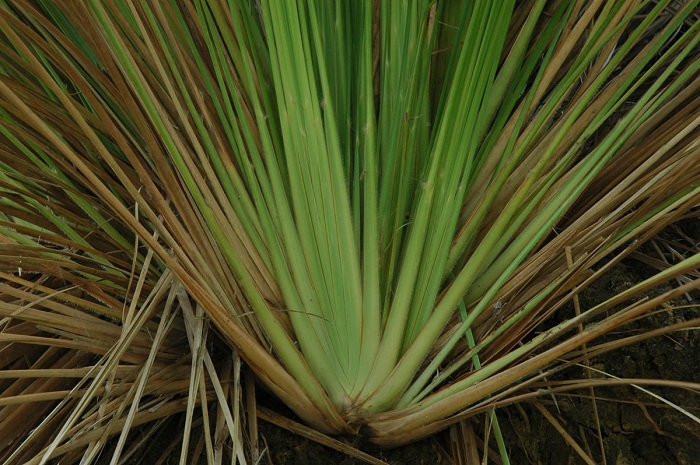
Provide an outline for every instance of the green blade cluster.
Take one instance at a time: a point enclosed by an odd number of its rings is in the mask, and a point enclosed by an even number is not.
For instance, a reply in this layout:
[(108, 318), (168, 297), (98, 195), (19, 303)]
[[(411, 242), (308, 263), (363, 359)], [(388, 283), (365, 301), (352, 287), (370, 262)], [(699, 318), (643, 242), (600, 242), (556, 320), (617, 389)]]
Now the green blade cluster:
[[(130, 269), (148, 264), (150, 284), (169, 269), (270, 388), (308, 421), (326, 431), (352, 433), (363, 423), (375, 437), (394, 434), (398, 442), (410, 429), (447, 418), (475, 402), (461, 394), (521, 361), (572, 326), (534, 337), (531, 331), (554, 311), (554, 302), (579, 284), (589, 269), (613, 251), (678, 216), (697, 199), (699, 182), (691, 162), (697, 160), (698, 23), (693, 15), (699, 1), (688, 1), (671, 14), (665, 1), (521, 2), (331, 1), (263, 1), (214, 0), (125, 2), (92, 0), (82, 5), (2, 1), (0, 10), (0, 243), (32, 251), (29, 266), (41, 274), (40, 258), (114, 295), (127, 288)], [(4, 247), (0, 261), (5, 272), (15, 271), (21, 256)], [(493, 382), (491, 393), (504, 389), (518, 377)], [(151, 263), (136, 244), (142, 241), (157, 256)], [(682, 124), (669, 117), (681, 107), (688, 113)], [(65, 244), (85, 259), (57, 252)], [(575, 266), (566, 263), (564, 250), (575, 253)], [(90, 23), (81, 29), (78, 16)]]

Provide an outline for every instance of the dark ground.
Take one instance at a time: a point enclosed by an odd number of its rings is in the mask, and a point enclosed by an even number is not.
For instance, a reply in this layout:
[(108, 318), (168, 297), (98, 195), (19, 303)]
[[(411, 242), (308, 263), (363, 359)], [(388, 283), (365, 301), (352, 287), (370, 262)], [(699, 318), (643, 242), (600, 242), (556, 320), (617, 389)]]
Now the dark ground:
[[(598, 463), (621, 465), (689, 465), (700, 464), (700, 424), (659, 400), (633, 387), (596, 388), (598, 415), (605, 453), (605, 463), (601, 456), (592, 401), (585, 391), (577, 396), (558, 396), (556, 402), (546, 399), (548, 409), (582, 447), (592, 450)], [(592, 361), (593, 368), (621, 378), (656, 378), (700, 383), (700, 338), (697, 331), (685, 331), (653, 339), (611, 352)], [(501, 416), (511, 450), (510, 458), (513, 464), (585, 464), (550, 423), (532, 406), (523, 405), (521, 409), (507, 409)], [(589, 290), (585, 298), (595, 299), (595, 295), (626, 288), (648, 272), (637, 262), (629, 260), (616, 268), (603, 280)], [(639, 331), (700, 316), (700, 310), (692, 308), (665, 310), (625, 328), (627, 332)], [(700, 393), (671, 388), (643, 386), (650, 391), (686, 409), (691, 415), (700, 416)], [(689, 300), (679, 299), (674, 306), (689, 305)], [(586, 376), (582, 368), (570, 376), (582, 377)], [(698, 303), (697, 292), (691, 299)]]

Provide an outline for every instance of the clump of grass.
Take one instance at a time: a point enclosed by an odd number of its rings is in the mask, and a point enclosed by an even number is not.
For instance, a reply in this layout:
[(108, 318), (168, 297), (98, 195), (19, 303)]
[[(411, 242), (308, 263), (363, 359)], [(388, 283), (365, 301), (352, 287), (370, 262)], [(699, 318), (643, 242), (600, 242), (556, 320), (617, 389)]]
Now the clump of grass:
[[(25, 394), (47, 392), (46, 418), (23, 430), (2, 422), (4, 458), (43, 461), (62, 453), (92, 461), (109, 436), (122, 432), (113, 455), (117, 461), (131, 427), (183, 410), (188, 432), (198, 409), (205, 432), (202, 447), (211, 462), (222, 456), (220, 434), (241, 445), (238, 388), (227, 389), (231, 368), (212, 359), (206, 322), (246, 361), (260, 381), (312, 427), (324, 433), (363, 435), (376, 444), (390, 446), (410, 442), (509, 401), (579, 348), (698, 284), (694, 280), (652, 300), (619, 306), (644, 290), (699, 267), (700, 255), (694, 255), (609, 300), (536, 333), (552, 314), (610, 266), (700, 203), (700, 119), (697, 0), (675, 6), (656, 1), (578, 2), (297, 2), (179, 1), (109, 2), (94, 0), (82, 3), (2, 1), (0, 9), (0, 187), (3, 194), (0, 233), (2, 344), (7, 385)], [(18, 414), (30, 398), (6, 393), (5, 419)], [(36, 381), (46, 369), (62, 369), (51, 380), (65, 380), (70, 392)], [(45, 360), (57, 347), (70, 361)], [(35, 348), (32, 356), (19, 356), (28, 343)], [(591, 326), (586, 324), (609, 310), (609, 315)], [(184, 440), (181, 460), (190, 453)]]

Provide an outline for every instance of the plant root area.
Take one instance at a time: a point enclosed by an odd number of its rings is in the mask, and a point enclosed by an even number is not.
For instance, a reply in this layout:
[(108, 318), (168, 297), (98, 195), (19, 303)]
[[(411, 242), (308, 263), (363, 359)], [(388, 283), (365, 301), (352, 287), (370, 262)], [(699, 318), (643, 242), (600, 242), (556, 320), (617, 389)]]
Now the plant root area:
[[(591, 463), (615, 465), (694, 465), (700, 463), (700, 424), (689, 416), (700, 417), (700, 393), (688, 389), (653, 385), (634, 386), (618, 385), (584, 389), (561, 395), (545, 397), (498, 410), (498, 416), (511, 464), (572, 465)], [(700, 384), (700, 334), (696, 328), (651, 338), (590, 359), (589, 363), (569, 368), (556, 375), (557, 379), (612, 378), (680, 380)], [(655, 244), (645, 245), (637, 256), (628, 257), (580, 294), (580, 307), (585, 310), (653, 274), (656, 270), (649, 263), (649, 258), (660, 259), (659, 252), (666, 249), (666, 241), (677, 244), (681, 237), (694, 239), (693, 248), (700, 242), (700, 221), (689, 219), (661, 233)], [(259, 463), (280, 465), (323, 464), (347, 465), (365, 463), (269, 424), (260, 421), (261, 450), (265, 451)], [(433, 438), (388, 451), (368, 451), (374, 456), (388, 463), (414, 465), (473, 464), (456, 458), (449, 430)], [(696, 290), (652, 314), (624, 326), (601, 343), (700, 317), (700, 293)], [(482, 437), (486, 428), (483, 416), (471, 419), (473, 430)], [(499, 463), (496, 443), (491, 433), (489, 463)], [(648, 292), (650, 297), (679, 284), (671, 281), (666, 287)], [(574, 311), (570, 308), (561, 310), (555, 318), (564, 319)], [(571, 446), (572, 441), (589, 457), (588, 462)], [(543, 408), (556, 421), (557, 427), (541, 413)], [(478, 464), (483, 458), (483, 446), (479, 446)], [(568, 441), (561, 433), (561, 429), (569, 436)]]

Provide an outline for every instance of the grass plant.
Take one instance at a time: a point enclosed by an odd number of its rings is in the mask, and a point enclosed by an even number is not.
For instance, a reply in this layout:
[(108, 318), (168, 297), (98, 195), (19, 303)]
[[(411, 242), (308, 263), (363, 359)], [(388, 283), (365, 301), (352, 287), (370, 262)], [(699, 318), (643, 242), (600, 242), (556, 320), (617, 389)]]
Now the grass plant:
[[(248, 462), (238, 354), (262, 384), (312, 428), (326, 434), (360, 436), (379, 446), (397, 446), (426, 436), (519, 399), (549, 375), (611, 348), (598, 339), (698, 286), (696, 277), (652, 299), (634, 299), (649, 289), (699, 269), (697, 252), (610, 299), (556, 322), (552, 316), (613, 265), (700, 204), (700, 1), (633, 0), (460, 2), (167, 0), (70, 2), (2, 0), (0, 6), (0, 459), (5, 463), (45, 463), (60, 455), (66, 463), (93, 463), (107, 449), (117, 464), (140, 446), (130, 432), (181, 412), (185, 419), (180, 459), (204, 455), (209, 463)], [(590, 378), (552, 387), (556, 391), (589, 389)], [(658, 334), (697, 326), (697, 319), (659, 330)]]

